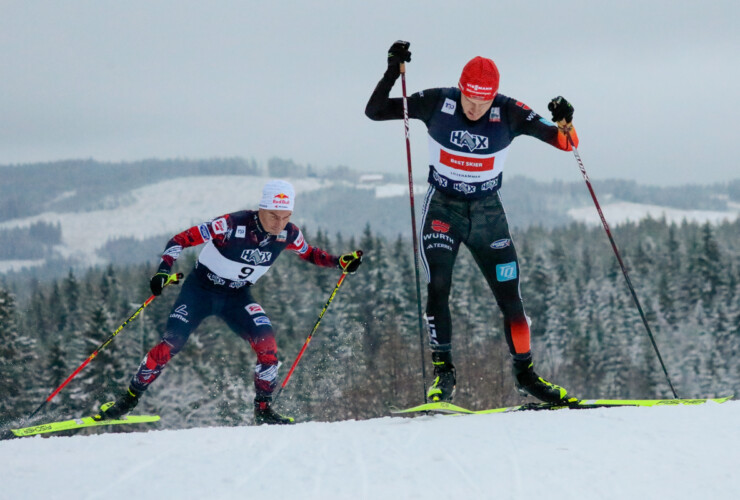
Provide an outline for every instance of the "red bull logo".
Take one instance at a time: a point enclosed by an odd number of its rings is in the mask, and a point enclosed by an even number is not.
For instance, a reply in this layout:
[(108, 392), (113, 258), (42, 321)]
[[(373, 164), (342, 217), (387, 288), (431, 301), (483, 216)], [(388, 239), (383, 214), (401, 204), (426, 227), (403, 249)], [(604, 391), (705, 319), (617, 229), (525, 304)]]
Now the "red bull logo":
[(276, 204), (290, 204), (290, 200), (289, 196), (283, 193), (279, 193), (273, 197), (273, 203)]

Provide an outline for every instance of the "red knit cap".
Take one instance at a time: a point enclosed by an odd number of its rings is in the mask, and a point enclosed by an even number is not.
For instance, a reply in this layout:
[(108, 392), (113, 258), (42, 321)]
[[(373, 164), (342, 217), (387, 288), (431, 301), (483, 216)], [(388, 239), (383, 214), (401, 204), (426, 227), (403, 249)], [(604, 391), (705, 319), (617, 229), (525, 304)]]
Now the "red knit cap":
[(492, 100), (495, 96), (498, 90), (499, 84), (499, 72), (493, 61), (489, 59), (478, 56), (468, 62), (463, 69), (459, 82), (459, 87), (462, 93), (468, 98), (480, 100)]

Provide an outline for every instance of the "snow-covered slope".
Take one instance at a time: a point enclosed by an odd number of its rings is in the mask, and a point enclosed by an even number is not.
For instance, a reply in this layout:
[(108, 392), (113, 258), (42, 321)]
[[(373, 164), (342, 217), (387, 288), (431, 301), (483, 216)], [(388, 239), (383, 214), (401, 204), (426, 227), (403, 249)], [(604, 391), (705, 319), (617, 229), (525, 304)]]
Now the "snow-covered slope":
[[(654, 205), (625, 202), (616, 202), (603, 205), (602, 210), (609, 226), (614, 226), (628, 222), (638, 222), (648, 217), (655, 219), (665, 218), (667, 222), (680, 224), (685, 220), (689, 222), (718, 224), (724, 221), (733, 221), (740, 216), (740, 208), (736, 206), (730, 206), (731, 210), (723, 211), (693, 210), (684, 210)], [(568, 210), (568, 215), (575, 220), (594, 225), (602, 224), (596, 208), (592, 205)]]
[[(57, 249), (62, 256), (76, 258), (91, 264), (101, 263), (95, 252), (108, 241), (120, 237), (133, 237), (139, 239), (165, 234), (173, 234), (210, 218), (229, 212), (256, 207), (264, 184), (269, 179), (265, 177), (234, 176), (209, 176), (177, 178), (145, 186), (126, 194), (127, 204), (113, 209), (73, 213), (46, 212), (32, 217), (11, 220), (0, 224), (0, 228), (29, 226), (38, 221), (61, 224), (62, 244)], [(321, 188), (325, 183), (318, 179), (307, 178), (291, 180), (298, 194)], [(301, 209), (299, 197), (296, 209)]]
[(306, 423), (288, 427), (217, 428), (72, 437), (28, 438), (0, 442), (1, 480), (0, 499), (102, 499), (109, 500), (141, 498), (174, 499), (412, 499), (416, 498), (467, 499), (685, 499), (708, 498), (719, 500), (740, 498), (740, 476), (737, 472), (740, 444), (740, 401), (689, 407), (624, 408), (463, 416), (431, 416), (323, 423)]

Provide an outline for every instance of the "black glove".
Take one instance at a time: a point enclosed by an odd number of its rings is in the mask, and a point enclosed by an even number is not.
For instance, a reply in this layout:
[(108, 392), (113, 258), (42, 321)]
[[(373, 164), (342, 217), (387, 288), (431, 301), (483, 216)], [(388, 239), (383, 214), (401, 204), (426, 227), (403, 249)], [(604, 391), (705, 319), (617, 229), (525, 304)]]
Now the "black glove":
[(572, 122), (574, 110), (573, 106), (564, 98), (561, 96), (552, 99), (548, 105), (548, 109), (552, 114), (553, 121), (557, 123), (564, 119), (568, 123)]
[(410, 42), (398, 40), (388, 49), (388, 66), (398, 67), (402, 63), (411, 61), (411, 53), (409, 50)]
[(339, 265), (342, 269), (344, 273), (352, 274), (355, 273), (362, 262), (362, 258), (363, 252), (360, 250), (359, 250), (346, 254), (344, 254), (339, 257)]
[(169, 274), (162, 272), (158, 272), (151, 278), (150, 283), (150, 288), (152, 292), (155, 296), (159, 296), (166, 285), (169, 279)]

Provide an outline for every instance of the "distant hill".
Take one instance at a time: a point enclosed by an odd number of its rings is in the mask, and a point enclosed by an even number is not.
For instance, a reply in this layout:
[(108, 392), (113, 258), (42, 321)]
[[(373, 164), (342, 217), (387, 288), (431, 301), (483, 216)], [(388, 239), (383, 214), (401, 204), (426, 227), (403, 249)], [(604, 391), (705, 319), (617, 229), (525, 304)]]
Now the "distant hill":
[[(86, 160), (27, 165), (0, 166), (0, 235), (5, 243), (0, 251), (0, 273), (26, 266), (84, 267), (109, 263), (153, 262), (169, 236), (189, 226), (230, 211), (256, 207), (262, 185), (270, 177), (289, 178), (295, 185), (299, 196), (293, 220), (310, 236), (320, 231), (331, 236), (358, 237), (368, 224), (375, 232), (391, 238), (411, 236), (407, 179), (402, 175), (363, 175), (344, 166), (320, 168), (296, 164), (291, 160), (273, 158), (263, 166), (252, 160), (234, 158), (201, 160), (147, 160), (131, 163), (104, 163)], [(592, 182), (611, 226), (649, 216), (679, 222), (683, 219), (702, 222), (736, 218), (740, 209), (740, 181), (706, 186), (655, 187), (638, 185), (632, 181), (613, 180)], [(534, 225), (552, 228), (576, 222), (600, 223), (584, 183), (540, 182), (522, 177), (506, 177), (501, 192), (511, 227), (523, 229)], [(427, 187), (425, 179), (415, 179), (417, 211)]]

